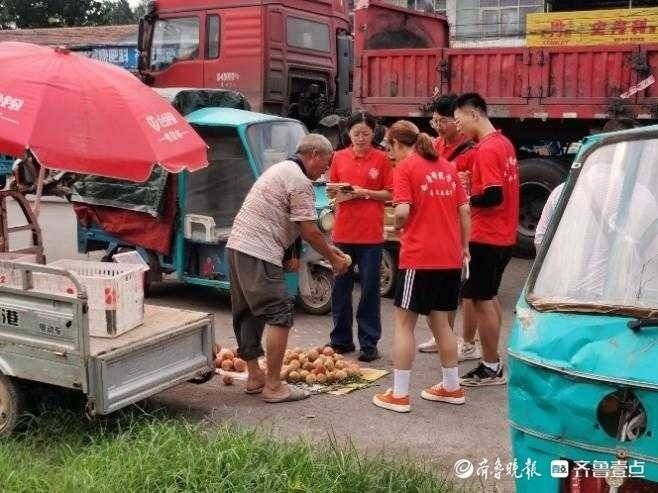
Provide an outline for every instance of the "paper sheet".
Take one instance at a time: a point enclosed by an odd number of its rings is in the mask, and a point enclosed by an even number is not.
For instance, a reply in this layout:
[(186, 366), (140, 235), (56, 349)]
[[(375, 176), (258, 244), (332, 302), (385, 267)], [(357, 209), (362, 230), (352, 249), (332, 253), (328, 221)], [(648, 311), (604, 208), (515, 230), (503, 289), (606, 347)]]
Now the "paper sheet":
[[(386, 370), (370, 368), (362, 368), (362, 374), (359, 381), (342, 384), (322, 385), (318, 384), (310, 385), (299, 383), (294, 385), (315, 394), (322, 393), (327, 393), (331, 395), (345, 395), (354, 391), (368, 387), (376, 381), (390, 373), (390, 371)], [(247, 372), (240, 372), (227, 371), (220, 369), (216, 369), (216, 373), (222, 376), (228, 376), (236, 380), (243, 381), (247, 381)]]

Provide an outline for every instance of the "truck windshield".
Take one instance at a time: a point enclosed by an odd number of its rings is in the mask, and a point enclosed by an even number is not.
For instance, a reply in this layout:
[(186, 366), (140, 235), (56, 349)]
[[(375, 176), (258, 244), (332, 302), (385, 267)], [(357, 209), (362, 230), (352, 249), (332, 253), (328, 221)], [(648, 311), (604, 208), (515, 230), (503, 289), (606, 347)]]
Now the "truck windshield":
[(272, 165), (283, 160), (294, 154), (300, 139), (307, 133), (304, 127), (300, 122), (284, 121), (282, 122), (266, 122), (254, 124), (249, 127), (247, 132), (249, 143), (260, 170), (263, 171)]
[(176, 61), (185, 60), (191, 60), (199, 57), (199, 40), (200, 22), (198, 17), (184, 17), (186, 18), (164, 19), (160, 19), (156, 21), (153, 31), (152, 44), (150, 54), (150, 69), (157, 71), (162, 70), (168, 67)]
[(559, 224), (549, 246), (529, 299), (538, 309), (542, 304), (553, 305), (558, 311), (561, 307), (596, 312), (640, 313), (658, 308), (658, 169), (655, 162), (658, 151), (658, 139), (621, 142), (603, 146), (595, 150), (584, 162)]

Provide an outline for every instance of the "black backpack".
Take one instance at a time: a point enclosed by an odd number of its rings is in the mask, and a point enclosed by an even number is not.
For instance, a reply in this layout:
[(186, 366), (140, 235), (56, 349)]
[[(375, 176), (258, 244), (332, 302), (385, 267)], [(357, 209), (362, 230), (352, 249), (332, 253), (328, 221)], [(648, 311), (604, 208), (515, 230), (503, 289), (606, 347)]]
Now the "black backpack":
[(474, 147), (474, 142), (470, 141), (466, 141), (459, 145), (446, 159), (451, 162), (456, 158), (468, 150)]

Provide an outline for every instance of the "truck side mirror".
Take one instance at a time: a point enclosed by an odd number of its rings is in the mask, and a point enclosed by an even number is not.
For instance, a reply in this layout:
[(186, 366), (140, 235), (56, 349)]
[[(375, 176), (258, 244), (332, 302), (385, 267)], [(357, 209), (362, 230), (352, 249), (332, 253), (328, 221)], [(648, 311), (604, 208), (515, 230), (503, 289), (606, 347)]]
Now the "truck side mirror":
[(138, 38), (138, 51), (143, 52), (145, 48), (144, 33), (144, 19), (140, 17), (139, 21)]

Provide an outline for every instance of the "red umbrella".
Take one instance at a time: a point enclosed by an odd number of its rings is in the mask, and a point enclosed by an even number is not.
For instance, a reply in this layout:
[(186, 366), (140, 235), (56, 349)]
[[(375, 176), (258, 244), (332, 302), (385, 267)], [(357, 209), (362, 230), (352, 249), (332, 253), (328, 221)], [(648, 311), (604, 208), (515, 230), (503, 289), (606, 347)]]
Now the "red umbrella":
[(146, 181), (156, 163), (171, 172), (200, 169), (208, 164), (207, 146), (194, 130), (170, 104), (124, 69), (58, 48), (52, 48), (23, 43), (5, 42), (0, 44), (0, 153), (19, 156), (28, 148), (43, 166), (52, 169), (138, 181)]

